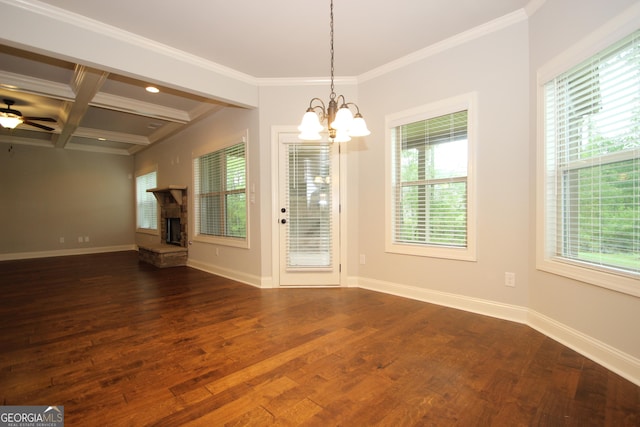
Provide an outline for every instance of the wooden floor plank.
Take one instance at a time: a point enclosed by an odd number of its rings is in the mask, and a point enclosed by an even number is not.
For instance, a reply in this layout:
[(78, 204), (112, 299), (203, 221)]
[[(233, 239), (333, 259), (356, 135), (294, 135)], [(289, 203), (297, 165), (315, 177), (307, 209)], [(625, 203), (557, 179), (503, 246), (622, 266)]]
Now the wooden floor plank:
[(640, 426), (640, 388), (601, 366), (524, 325), (361, 289), (259, 289), (186, 267), (161, 269), (139, 262), (135, 251), (102, 254), (0, 262), (0, 403), (6, 405), (64, 405), (67, 425), (91, 425), (94, 420), (109, 420), (109, 426), (219, 426), (313, 425), (324, 426), (389, 426), (417, 425), (504, 426), (555, 425)]

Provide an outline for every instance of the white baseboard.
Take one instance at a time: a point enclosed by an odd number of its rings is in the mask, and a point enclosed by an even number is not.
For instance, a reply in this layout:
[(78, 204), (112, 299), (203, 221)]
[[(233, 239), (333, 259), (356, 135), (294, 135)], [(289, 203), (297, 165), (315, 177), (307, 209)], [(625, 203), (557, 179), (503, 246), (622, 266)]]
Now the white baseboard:
[(351, 287), (358, 287), (444, 306), (525, 324), (558, 342), (568, 347), (637, 385), (640, 386), (640, 360), (619, 350), (526, 307), (511, 305), (454, 294), (420, 288), (366, 278), (350, 277), (347, 284)]
[(94, 247), (58, 250), (44, 251), (26, 252), (10, 253), (0, 254), (0, 261), (16, 260), (53, 257), (63, 256), (82, 255), (100, 253), (115, 252), (137, 250), (136, 244), (126, 245), (100, 247)]
[(354, 286), (355, 282), (361, 288), (385, 293), (463, 310), (489, 316), (521, 323), (527, 323), (527, 308), (519, 306), (507, 304), (455, 294), (421, 288), (389, 282), (366, 278), (359, 278), (356, 280), (349, 280), (349, 286)]
[(583, 333), (567, 326), (555, 320), (533, 310), (529, 310), (528, 325), (536, 330), (585, 356), (637, 385), (640, 386), (640, 359), (636, 358)]
[(257, 276), (238, 271), (225, 268), (215, 265), (199, 261), (188, 259), (187, 266), (236, 281), (256, 287), (261, 288), (261, 279)]

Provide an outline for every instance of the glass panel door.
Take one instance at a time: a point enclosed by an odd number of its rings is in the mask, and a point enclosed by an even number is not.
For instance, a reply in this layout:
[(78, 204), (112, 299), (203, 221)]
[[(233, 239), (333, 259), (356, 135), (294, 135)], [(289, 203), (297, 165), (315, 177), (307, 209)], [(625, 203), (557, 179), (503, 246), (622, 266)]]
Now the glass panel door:
[(280, 183), (280, 286), (339, 285), (339, 189), (337, 144), (326, 142), (280, 142)]

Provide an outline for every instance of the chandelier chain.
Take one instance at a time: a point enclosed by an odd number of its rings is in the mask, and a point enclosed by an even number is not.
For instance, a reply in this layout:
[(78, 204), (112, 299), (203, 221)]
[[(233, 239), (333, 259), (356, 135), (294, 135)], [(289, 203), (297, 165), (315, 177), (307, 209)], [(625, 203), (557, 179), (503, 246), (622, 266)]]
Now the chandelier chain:
[(330, 73), (331, 77), (331, 88), (330, 99), (333, 100), (336, 98), (334, 87), (334, 27), (333, 4), (333, 0), (331, 0), (330, 5), (330, 45), (331, 67)]
[[(300, 132), (299, 139), (315, 141), (322, 138), (320, 134), (325, 128), (322, 124), (325, 120), (330, 142), (347, 142), (353, 137), (368, 136), (370, 132), (367, 127), (357, 105), (351, 102), (347, 102), (343, 95), (337, 96), (335, 92), (334, 71), (334, 17), (333, 0), (330, 0), (330, 99), (328, 104), (324, 103), (321, 98), (316, 97), (312, 98), (299, 127)], [(350, 109), (351, 105), (356, 111), (355, 117)]]

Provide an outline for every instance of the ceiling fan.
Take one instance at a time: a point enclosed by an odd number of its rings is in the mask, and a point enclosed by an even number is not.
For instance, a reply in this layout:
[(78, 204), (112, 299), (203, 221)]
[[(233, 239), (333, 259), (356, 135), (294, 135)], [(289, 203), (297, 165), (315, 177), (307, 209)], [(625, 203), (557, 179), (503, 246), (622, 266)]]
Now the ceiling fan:
[(56, 122), (56, 119), (45, 117), (24, 117), (20, 111), (11, 108), (11, 106), (15, 104), (15, 101), (8, 99), (4, 99), (3, 101), (7, 106), (7, 108), (0, 108), (0, 126), (9, 129), (13, 129), (21, 123), (48, 131), (53, 131), (54, 128), (37, 123), (33, 121)]

